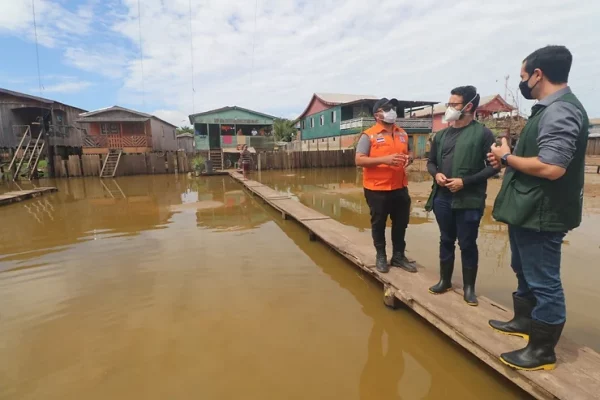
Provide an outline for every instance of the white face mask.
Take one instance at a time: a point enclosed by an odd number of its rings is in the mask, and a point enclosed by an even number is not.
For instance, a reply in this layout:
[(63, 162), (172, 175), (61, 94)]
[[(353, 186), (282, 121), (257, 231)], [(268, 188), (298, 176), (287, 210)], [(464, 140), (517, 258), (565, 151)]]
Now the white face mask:
[(444, 122), (450, 122), (457, 121), (460, 117), (462, 113), (463, 112), (458, 110), (453, 107), (448, 107), (445, 113), (444, 118)]
[(389, 110), (391, 111), (383, 111), (382, 113), (383, 117), (383, 121), (386, 123), (395, 123), (397, 118), (397, 114), (395, 110), (393, 109)]

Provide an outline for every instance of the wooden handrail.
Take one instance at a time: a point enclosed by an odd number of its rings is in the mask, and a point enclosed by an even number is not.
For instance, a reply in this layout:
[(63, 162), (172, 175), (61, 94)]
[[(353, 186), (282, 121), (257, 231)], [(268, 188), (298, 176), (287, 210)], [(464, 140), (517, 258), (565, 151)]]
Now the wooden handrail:
[(10, 164), (9, 167), (8, 171), (10, 171), (14, 165), (18, 152), (20, 149), (21, 148), (26, 136), (29, 134), (30, 134), (30, 126), (27, 126), (27, 128), (20, 142), (18, 148), (17, 146), (17, 151), (16, 151)]

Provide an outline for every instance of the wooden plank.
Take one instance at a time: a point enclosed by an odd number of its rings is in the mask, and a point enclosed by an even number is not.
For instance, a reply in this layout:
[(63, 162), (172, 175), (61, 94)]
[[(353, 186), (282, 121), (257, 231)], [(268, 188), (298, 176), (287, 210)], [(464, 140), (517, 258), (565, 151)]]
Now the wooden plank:
[(314, 221), (318, 220), (329, 219), (329, 217), (325, 216), (319, 212), (305, 206), (299, 202), (291, 199), (289, 197), (286, 199), (280, 199), (266, 198), (271, 202), (272, 206), (285, 213), (291, 216), (295, 219), (299, 221)]
[[(488, 319), (507, 319), (511, 318), (510, 308), (499, 305), (482, 296), (479, 297), (480, 307), (470, 307), (465, 304), (460, 290), (455, 290), (440, 296), (428, 294), (428, 288), (438, 281), (437, 270), (418, 267), (419, 272), (413, 275), (395, 267), (388, 274), (382, 274), (374, 269), (375, 252), (370, 235), (331, 219), (293, 200), (275, 200), (267, 198), (278, 192), (260, 187), (245, 186), (286, 216), (291, 215), (307, 228), (311, 237), (320, 239), (346, 258), (384, 284), (396, 297), (453, 340), (536, 398), (543, 399), (598, 399), (600, 395), (600, 355), (588, 348), (579, 346), (564, 336), (557, 347), (558, 367), (553, 371), (526, 372), (513, 370), (499, 361), (499, 354), (524, 346), (525, 342), (519, 338), (498, 334), (488, 326)], [(244, 185), (249, 181), (242, 181), (240, 174), (232, 173), (232, 177)], [(312, 219), (320, 216), (324, 219)]]
[(68, 176), (71, 177), (78, 177), (82, 176), (81, 161), (79, 156), (77, 155), (70, 155), (68, 158), (67, 166), (68, 170)]
[(40, 187), (35, 189), (30, 190), (14, 191), (4, 193), (0, 195), (0, 206), (4, 206), (13, 203), (41, 196), (48, 193), (56, 192), (58, 188), (52, 187)]
[(99, 176), (100, 171), (101, 167), (100, 160), (100, 155), (88, 155), (84, 154), (82, 157), (82, 161), (83, 173), (84, 176)]
[(167, 160), (167, 169), (168, 173), (175, 173), (176, 161), (177, 155), (171, 152), (169, 152), (166, 154)]

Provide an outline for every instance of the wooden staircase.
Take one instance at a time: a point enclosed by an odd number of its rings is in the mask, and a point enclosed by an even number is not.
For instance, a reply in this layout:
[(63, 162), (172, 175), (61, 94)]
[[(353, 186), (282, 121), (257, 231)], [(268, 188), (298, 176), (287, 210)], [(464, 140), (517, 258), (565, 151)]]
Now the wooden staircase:
[(113, 151), (109, 152), (103, 164), (102, 169), (100, 173), (100, 178), (111, 178), (115, 176), (120, 160), (122, 154), (122, 150), (118, 151)]
[(212, 162), (212, 165), (214, 170), (223, 170), (223, 154), (221, 149), (216, 149), (218, 150), (210, 150), (209, 153), (209, 160), (213, 161)]
[(27, 128), (11, 161), (8, 171), (12, 171), (15, 167), (11, 180), (15, 181), (21, 176), (31, 180), (35, 173), (41, 156), (45, 148), (45, 141), (41, 139), (44, 133), (40, 133), (36, 139), (32, 138), (30, 127)]

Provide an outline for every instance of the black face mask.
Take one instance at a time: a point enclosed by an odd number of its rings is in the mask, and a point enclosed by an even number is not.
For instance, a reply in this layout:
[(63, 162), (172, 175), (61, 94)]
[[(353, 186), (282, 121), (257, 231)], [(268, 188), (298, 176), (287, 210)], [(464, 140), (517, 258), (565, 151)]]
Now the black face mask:
[(536, 86), (539, 82), (539, 81), (535, 83), (533, 87), (530, 88), (528, 85), (529, 79), (531, 79), (531, 75), (528, 79), (519, 83), (519, 88), (521, 93), (525, 99), (529, 100), (533, 100), (534, 96), (532, 95), (532, 91)]

